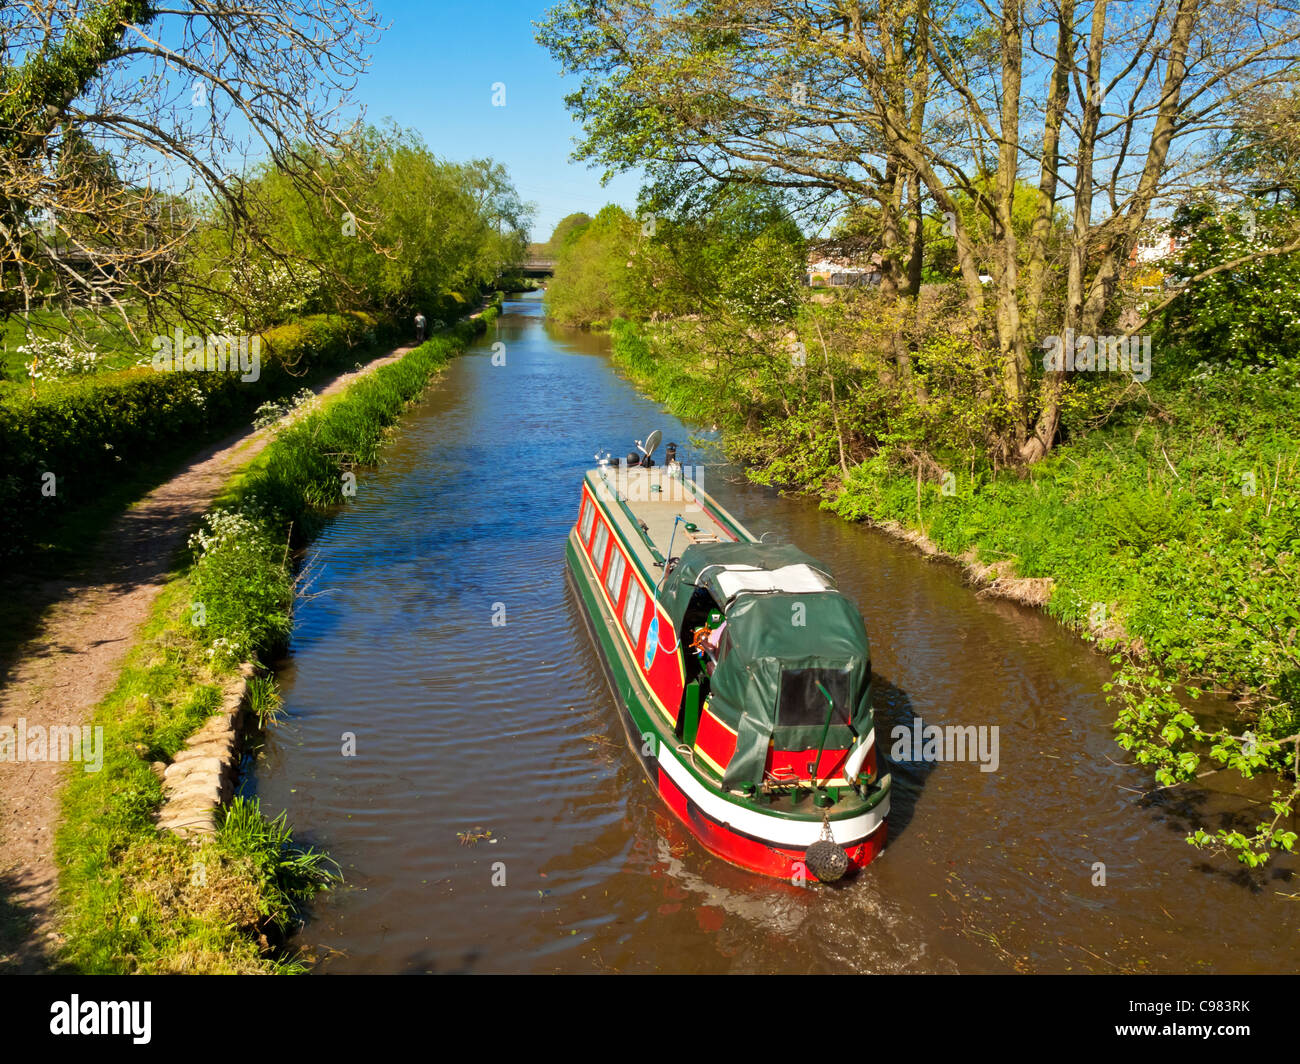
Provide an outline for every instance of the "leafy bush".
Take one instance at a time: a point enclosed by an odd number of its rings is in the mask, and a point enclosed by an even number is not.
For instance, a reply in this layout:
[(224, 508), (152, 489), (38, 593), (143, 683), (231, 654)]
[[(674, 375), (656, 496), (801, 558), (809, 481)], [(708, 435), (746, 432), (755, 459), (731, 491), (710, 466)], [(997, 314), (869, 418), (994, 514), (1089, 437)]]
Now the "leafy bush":
[(108, 486), (131, 476), (141, 464), (156, 462), (180, 448), (184, 455), (244, 420), (266, 399), (295, 392), (308, 372), (342, 366), (356, 360), (359, 348), (388, 336), (391, 331), (366, 314), (316, 316), (268, 330), (263, 336), (260, 378), (243, 382), (237, 372), (161, 372), (142, 367), (49, 385), (33, 397), (12, 393), (0, 401), (0, 550), (15, 552), (29, 547), (36, 532), (67, 513), (94, 500)]
[(202, 605), (204, 629), (216, 634), (208, 647), (207, 655), (222, 664), (232, 665), (250, 658), (257, 649), (281, 649), (287, 642), (293, 586), (285, 561), (286, 548), (268, 537), (265, 525), (249, 509), (241, 513), (218, 509), (204, 517), (206, 528), (192, 535), (189, 545), (197, 552), (192, 573), (196, 604)]
[[(1205, 278), (1190, 286), (1164, 313), (1161, 339), (1175, 339), (1199, 363), (1210, 366), (1271, 366), (1294, 357), (1300, 326), (1300, 252), (1258, 258)], [(1241, 212), (1222, 212), (1206, 201), (1181, 206), (1172, 219), (1174, 231), (1187, 237), (1187, 242), (1172, 272), (1175, 279), (1182, 282), (1210, 268), (1238, 260), (1265, 249), (1285, 245), (1292, 239), (1298, 215), (1294, 207), (1260, 204)]]

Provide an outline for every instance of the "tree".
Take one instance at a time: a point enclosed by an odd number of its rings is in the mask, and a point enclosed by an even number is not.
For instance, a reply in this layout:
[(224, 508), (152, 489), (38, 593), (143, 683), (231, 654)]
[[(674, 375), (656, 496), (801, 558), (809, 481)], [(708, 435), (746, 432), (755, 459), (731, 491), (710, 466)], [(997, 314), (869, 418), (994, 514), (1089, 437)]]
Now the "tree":
[(643, 237), (635, 255), (631, 288), (639, 297), (637, 316), (701, 314), (720, 318), (741, 328), (791, 319), (795, 312), (805, 263), (805, 239), (783, 194), (765, 185), (737, 183), (691, 190), (688, 185), (660, 183), (645, 194), (640, 210)]
[[(686, 167), (709, 182), (760, 181), (812, 197), (874, 201), (880, 208), (886, 294), (911, 290), (923, 195), (949, 224), (973, 337), (997, 352), (1010, 425), (997, 457), (1033, 462), (1051, 447), (1058, 429), (1064, 373), (1046, 373), (1037, 383), (1030, 353), (1045, 334), (1096, 333), (1107, 321), (1129, 253), (1156, 203), (1188, 185), (1205, 166), (1209, 134), (1228, 119), (1237, 102), (1289, 78), (1300, 34), (1300, 17), (1282, 1), (1252, 3), (1245, 18), (1238, 0), (1106, 0), (979, 3), (888, 0), (867, 4), (838, 0), (569, 0), (549, 12), (538, 37), (582, 81), (567, 102), (586, 130), (578, 155), (617, 171), (643, 165), (651, 175)], [(1060, 318), (1044, 317), (1053, 221), (1062, 206), (1072, 216)], [(974, 234), (962, 222), (958, 194), (964, 192), (978, 207), (990, 227), (992, 284), (983, 285)], [(1025, 179), (1038, 190), (1028, 235), (1016, 223), (1017, 187)], [(906, 246), (910, 253), (904, 284), (898, 263)], [(909, 241), (899, 232), (904, 212), (909, 214)]]
[(250, 155), (263, 155), (296, 180), (329, 195), (299, 147), (311, 144), (318, 158), (341, 145), (349, 128), (344, 116), (354, 81), (368, 61), (367, 49), (378, 33), (378, 20), (366, 0), (259, 0), (246, 4), (223, 0), (194, 0), (168, 7), (146, 0), (26, 0), (0, 8), (0, 287), (15, 294), (10, 308), (27, 311), (42, 294), (83, 303), (112, 305), (127, 328), (132, 326), (127, 304), (172, 299), (174, 309), (185, 310), (186, 293), (160, 283), (185, 253), (189, 227), (176, 224), (176, 198), (213, 203), (227, 219), (246, 220), (244, 167)]
[(270, 314), (291, 314), (307, 309), (385, 309), (400, 313), (420, 308), (433, 317), (448, 317), (523, 258), (531, 207), (521, 202), (503, 166), (487, 159), (455, 164), (437, 159), (414, 132), (370, 127), (357, 132), (332, 159), (301, 145), (299, 153), (321, 177), (328, 194), (305, 190), (292, 174), (268, 162), (253, 173), (244, 190), (245, 213), (259, 234), (259, 254), (238, 254), (227, 234), (240, 232), (236, 218), (210, 229), (208, 253), (194, 258), (196, 272), (212, 277), (219, 292), (250, 291), (265, 294), (242, 307), (248, 328), (266, 325)]
[(558, 250), (553, 278), (546, 295), (549, 314), (561, 323), (584, 326), (606, 324), (624, 312), (629, 291), (628, 267), (636, 245), (638, 228), (636, 222), (620, 207), (608, 204), (586, 227), (571, 229), (569, 237)]
[(679, 198), (663, 185), (645, 194), (635, 219), (619, 207), (608, 206), (587, 224), (561, 222), (553, 241), (558, 264), (547, 296), (551, 314), (560, 320), (583, 325), (625, 317), (641, 320), (663, 316), (710, 315), (741, 329), (789, 320), (796, 313), (804, 263), (804, 239), (781, 195), (764, 186), (728, 185)]
[(582, 212), (576, 212), (568, 215), (561, 219), (554, 229), (549, 240), (541, 247), (541, 251), (548, 256), (554, 256), (572, 239), (576, 239), (581, 233), (593, 221), (590, 216)]
[(1223, 136), (1218, 157), (1222, 160), (1221, 187), (1276, 204), (1295, 203), (1300, 193), (1300, 85), (1290, 81), (1274, 91), (1258, 91), (1243, 99), (1227, 132)]
[(1261, 366), (1296, 357), (1296, 339), (1300, 334), (1300, 250), (1284, 255), (1250, 258), (1253, 250), (1278, 244), (1280, 232), (1290, 238), (1299, 226), (1293, 207), (1260, 206), (1242, 211), (1220, 210), (1211, 202), (1185, 204), (1175, 213), (1171, 228), (1187, 241), (1171, 271), (1176, 280), (1184, 282), (1226, 262), (1238, 262), (1236, 268), (1203, 276), (1163, 312), (1162, 334), (1189, 347), (1197, 363), (1231, 366)]
[[(1293, 80), (1270, 89), (1254, 92), (1240, 100), (1216, 140), (1214, 166), (1205, 185), (1183, 199), (1166, 228), (1179, 238), (1183, 249), (1169, 271), (1176, 284), (1172, 293), (1148, 309), (1141, 325), (1160, 320), (1163, 337), (1200, 348), (1195, 362), (1258, 363), (1292, 355), (1294, 274), (1300, 254), (1300, 90)], [(1231, 342), (1233, 350), (1222, 350), (1225, 342)]]

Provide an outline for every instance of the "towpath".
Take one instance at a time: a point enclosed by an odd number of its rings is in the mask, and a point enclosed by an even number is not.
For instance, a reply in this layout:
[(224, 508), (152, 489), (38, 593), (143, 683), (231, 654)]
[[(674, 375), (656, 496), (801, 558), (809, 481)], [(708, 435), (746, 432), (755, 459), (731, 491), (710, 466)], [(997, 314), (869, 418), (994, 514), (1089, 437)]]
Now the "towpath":
[[(0, 691), (0, 724), (35, 726), (81, 725), (115, 684), (125, 657), (189, 534), (231, 477), (260, 453), (271, 437), (270, 430), (248, 429), (223, 439), (194, 456), (185, 468), (120, 515), (91, 549), (82, 576), (26, 586), (21, 571), (0, 578), (0, 593), (24, 595), (41, 613), (40, 631), (17, 650)], [(29, 972), (47, 970), (58, 947), (52, 904), (57, 883), (54, 848), (61, 788), (68, 766), (49, 762), (0, 762), (0, 972)], [(403, 347), (315, 387), (319, 395), (337, 394), (357, 378), (396, 360), (412, 348)]]

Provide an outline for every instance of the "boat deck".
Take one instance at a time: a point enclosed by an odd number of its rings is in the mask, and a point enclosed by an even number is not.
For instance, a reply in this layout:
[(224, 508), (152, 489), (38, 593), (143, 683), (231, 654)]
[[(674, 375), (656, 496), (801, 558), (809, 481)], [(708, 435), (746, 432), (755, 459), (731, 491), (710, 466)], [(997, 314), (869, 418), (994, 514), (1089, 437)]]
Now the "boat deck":
[(671, 545), (672, 556), (679, 556), (692, 543), (733, 542), (739, 537), (713, 514), (726, 515), (719, 505), (690, 482), (668, 474), (663, 468), (655, 466), (650, 469), (610, 467), (588, 471), (587, 477), (595, 491), (604, 484), (617, 501), (609, 509), (647, 572), (662, 572), (662, 563), (668, 556)]

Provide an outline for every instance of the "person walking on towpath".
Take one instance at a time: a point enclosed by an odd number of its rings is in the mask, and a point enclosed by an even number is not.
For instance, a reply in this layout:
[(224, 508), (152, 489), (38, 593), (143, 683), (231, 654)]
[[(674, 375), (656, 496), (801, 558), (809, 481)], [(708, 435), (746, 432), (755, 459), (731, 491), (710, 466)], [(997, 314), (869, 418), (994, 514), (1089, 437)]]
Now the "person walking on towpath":
[(421, 313), (417, 312), (415, 316), (416, 342), (421, 343), (425, 340), (426, 328), (426, 321), (425, 316)]

